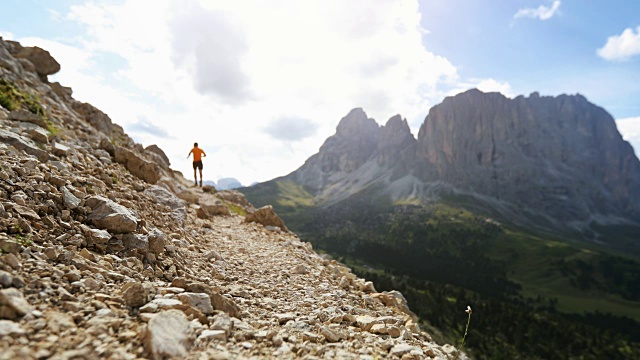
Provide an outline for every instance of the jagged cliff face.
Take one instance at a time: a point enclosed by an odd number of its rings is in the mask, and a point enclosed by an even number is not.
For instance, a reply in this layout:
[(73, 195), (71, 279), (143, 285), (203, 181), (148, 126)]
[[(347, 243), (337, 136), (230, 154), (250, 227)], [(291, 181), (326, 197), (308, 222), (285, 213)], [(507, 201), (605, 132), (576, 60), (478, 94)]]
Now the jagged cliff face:
[(376, 145), (379, 127), (373, 119), (368, 118), (362, 109), (357, 108), (350, 111), (350, 113), (341, 120), (334, 136), (329, 137), (322, 146), (317, 154), (308, 159), (304, 165), (298, 170), (296, 178), (298, 182), (316, 191), (323, 189), (326, 185), (334, 183), (345, 177), (350, 173), (358, 169), (368, 160)]
[(388, 120), (385, 126), (381, 128), (380, 134), (377, 146), (376, 160), (379, 165), (386, 167), (393, 167), (399, 173), (411, 172), (411, 166), (415, 160), (416, 144), (416, 140), (410, 131), (407, 121), (402, 119), (400, 115), (396, 115)]
[(477, 90), (472, 90), (448, 99), (431, 109), (419, 132), (417, 153), (420, 178), (426, 181), (444, 181), (463, 191), (487, 196), (511, 203), (520, 208), (549, 216), (560, 221), (585, 220), (597, 215), (616, 216), (640, 220), (640, 164), (629, 144), (622, 139), (611, 116), (601, 108), (589, 103), (583, 96), (540, 97), (536, 92), (527, 98), (520, 96), (511, 100), (497, 93), (484, 94)]
[(372, 119), (368, 118), (362, 108), (352, 109), (348, 115), (341, 119), (335, 134), (327, 139), (318, 153), (309, 158), (301, 168), (288, 176), (306, 187), (319, 197), (331, 202), (357, 192), (370, 185), (379, 182), (388, 182), (411, 171), (412, 164), (415, 158), (416, 140), (411, 133), (407, 122), (397, 115), (388, 120), (386, 125), (381, 127)]
[(399, 115), (392, 118), (381, 128), (360, 109), (355, 109), (342, 119), (334, 135), (300, 169), (287, 176), (311, 190), (321, 204), (336, 202), (365, 189), (376, 187), (377, 191), (391, 196), (392, 200), (402, 198), (427, 199), (442, 192), (469, 195), (508, 218), (531, 223), (534, 216), (544, 222), (543, 226), (584, 225), (591, 221), (610, 222), (640, 221), (640, 164), (631, 147), (620, 135), (611, 116), (603, 109), (590, 103), (582, 96), (541, 97), (536, 93), (509, 99), (498, 93), (483, 93), (477, 90), (471, 90), (445, 100), (431, 109), (420, 129), (417, 140), (412, 135), (407, 124)]

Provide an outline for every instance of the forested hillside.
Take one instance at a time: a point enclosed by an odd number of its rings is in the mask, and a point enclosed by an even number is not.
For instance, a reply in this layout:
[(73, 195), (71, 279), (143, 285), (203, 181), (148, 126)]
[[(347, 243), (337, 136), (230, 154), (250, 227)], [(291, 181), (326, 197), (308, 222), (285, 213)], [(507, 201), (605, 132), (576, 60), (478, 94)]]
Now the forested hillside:
[(637, 298), (640, 285), (640, 264), (637, 257), (612, 253), (601, 246), (589, 245), (556, 235), (534, 232), (467, 211), (453, 203), (434, 202), (427, 205), (392, 205), (374, 194), (364, 192), (345, 201), (326, 207), (314, 206), (305, 189), (282, 180), (271, 192), (260, 191), (259, 186), (276, 186), (270, 183), (242, 189), (254, 203), (271, 202), (290, 228), (319, 249), (328, 252), (350, 266), (357, 274), (373, 281), (378, 287), (399, 290), (406, 296), (411, 307), (421, 319), (442, 340), (460, 344), (467, 318), (463, 310), (468, 304), (474, 308), (466, 347), (475, 358), (488, 359), (540, 358), (625, 359), (640, 357), (640, 303)]

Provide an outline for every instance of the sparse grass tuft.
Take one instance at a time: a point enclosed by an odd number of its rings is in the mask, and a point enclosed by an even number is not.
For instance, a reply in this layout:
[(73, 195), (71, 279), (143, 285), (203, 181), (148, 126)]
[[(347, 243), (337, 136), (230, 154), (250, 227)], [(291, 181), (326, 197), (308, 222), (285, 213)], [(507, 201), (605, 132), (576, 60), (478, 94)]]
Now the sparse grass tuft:
[(63, 131), (54, 124), (49, 121), (47, 121), (47, 131), (53, 136), (54, 136)]
[(15, 84), (3, 79), (0, 79), (0, 105), (10, 111), (17, 110), (23, 107), (32, 113), (40, 116), (48, 124), (50, 124), (47, 118), (45, 110), (40, 104), (39, 97), (35, 94), (24, 93), (17, 88)]
[(232, 213), (237, 214), (242, 216), (246, 216), (246, 212), (245, 209), (240, 206), (236, 204), (223, 201), (223, 202), (229, 209)]
[(206, 185), (202, 187), (203, 192), (207, 193), (214, 194), (218, 192), (216, 188), (214, 186), (208, 185)]
[(31, 235), (29, 234), (25, 236), (19, 234), (15, 236), (16, 242), (25, 247), (27, 247), (31, 245), (33, 243), (31, 239)]
[(22, 95), (13, 84), (3, 79), (0, 82), (0, 105), (6, 109), (12, 111), (20, 108), (21, 100)]

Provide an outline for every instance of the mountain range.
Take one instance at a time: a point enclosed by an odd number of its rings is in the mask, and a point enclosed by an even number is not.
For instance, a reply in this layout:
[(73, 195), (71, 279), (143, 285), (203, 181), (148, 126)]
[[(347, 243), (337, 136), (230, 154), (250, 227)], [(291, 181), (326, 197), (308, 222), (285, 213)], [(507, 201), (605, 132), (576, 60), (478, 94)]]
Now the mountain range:
[(474, 89), (446, 99), (430, 110), (415, 139), (406, 121), (397, 114), (381, 127), (360, 108), (353, 109), (339, 122), (335, 134), (328, 138), (317, 153), (291, 174), (272, 181), (293, 181), (311, 195), (315, 205), (334, 204), (364, 191), (383, 197), (393, 203), (427, 202), (435, 198), (450, 197), (465, 198), (466, 205), (515, 224), (539, 228), (590, 233), (595, 225), (640, 224), (640, 163), (630, 144), (623, 139), (617, 130), (614, 119), (603, 109), (591, 103), (582, 95), (541, 96), (537, 93), (510, 99), (498, 93), (485, 93)]
[(209, 180), (204, 181), (204, 185), (209, 185), (213, 186), (218, 190), (230, 190), (242, 187), (242, 185), (237, 179), (233, 178), (220, 178), (217, 183), (215, 181)]

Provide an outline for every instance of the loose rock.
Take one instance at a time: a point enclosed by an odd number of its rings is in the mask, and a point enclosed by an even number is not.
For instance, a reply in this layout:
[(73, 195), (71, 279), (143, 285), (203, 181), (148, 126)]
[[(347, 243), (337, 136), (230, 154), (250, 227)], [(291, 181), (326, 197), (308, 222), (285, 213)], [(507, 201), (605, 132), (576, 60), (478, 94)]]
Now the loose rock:
[(177, 310), (167, 310), (154, 316), (149, 321), (146, 333), (144, 339), (145, 348), (150, 355), (152, 359), (163, 359), (169, 357), (185, 357), (193, 342), (194, 335), (191, 330), (189, 325), (189, 321), (183, 313)]

